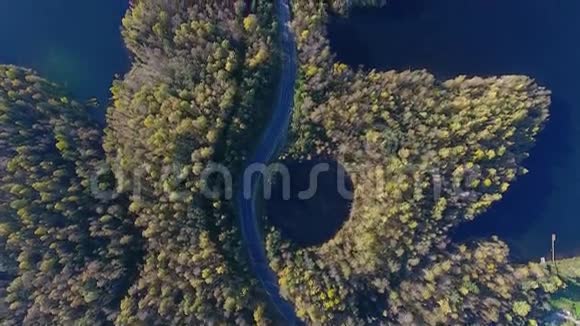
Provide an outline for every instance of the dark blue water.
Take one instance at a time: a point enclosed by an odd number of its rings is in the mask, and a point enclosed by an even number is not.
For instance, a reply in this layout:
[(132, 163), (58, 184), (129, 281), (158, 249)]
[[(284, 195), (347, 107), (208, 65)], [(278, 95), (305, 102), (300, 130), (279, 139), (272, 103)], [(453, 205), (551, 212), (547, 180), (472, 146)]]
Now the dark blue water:
[(349, 20), (336, 20), (330, 27), (332, 46), (342, 61), (355, 66), (361, 65), (382, 70), (426, 68), (442, 79), (462, 74), (473, 75), (522, 74), (529, 75), (554, 92), (551, 118), (525, 165), (531, 172), (517, 181), (499, 203), (474, 223), (466, 224), (457, 231), (455, 238), (459, 240), (496, 234), (509, 242), (516, 257), (536, 259), (549, 253), (552, 232), (557, 234), (557, 254), (561, 256), (580, 254), (580, 1), (574, 0), (550, 1), (546, 0), (392, 0), (390, 6), (380, 11), (355, 11)]
[[(103, 106), (108, 103), (110, 86), (115, 74), (123, 74), (129, 68), (128, 56), (120, 36), (120, 26), (122, 17), (127, 7), (127, 0), (1, 0), (0, 5), (0, 64), (13, 64), (32, 68), (44, 77), (64, 85), (81, 101), (95, 96)], [(102, 109), (99, 115), (101, 121), (104, 115)]]

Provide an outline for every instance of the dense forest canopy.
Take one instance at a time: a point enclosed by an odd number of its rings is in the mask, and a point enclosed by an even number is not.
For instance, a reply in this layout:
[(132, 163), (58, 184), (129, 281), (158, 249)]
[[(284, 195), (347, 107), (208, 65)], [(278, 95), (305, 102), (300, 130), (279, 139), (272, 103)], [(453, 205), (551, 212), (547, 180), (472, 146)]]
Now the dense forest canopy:
[(143, 230), (147, 251), (138, 281), (131, 288), (121, 307), (120, 324), (131, 324), (137, 321), (191, 324), (208, 323), (246, 323), (256, 318), (260, 321), (264, 303), (255, 281), (247, 269), (231, 203), (218, 199), (211, 200), (202, 194), (201, 174), (210, 162), (218, 162), (233, 170), (237, 169), (246, 156), (247, 145), (261, 129), (257, 128), (268, 113), (269, 85), (273, 82), (276, 57), (274, 42), (275, 30), (272, 5), (263, 1), (247, 16), (244, 1), (218, 1), (199, 3), (188, 1), (171, 2), (143, 0), (130, 10), (123, 22), (123, 35), (134, 57), (134, 65), (130, 72), (113, 86), (113, 107), (109, 110), (105, 144), (108, 159), (119, 181), (119, 190), (129, 194), (131, 201), (130, 210), (137, 215), (135, 224)]
[[(112, 86), (112, 99), (104, 133), (87, 117), (92, 103), (80, 104), (58, 87), (26, 69), (0, 65), (0, 320), (7, 325), (33, 324), (202, 325), (273, 325), (281, 323), (264, 290), (249, 269), (233, 200), (204, 196), (204, 187), (223, 189), (223, 179), (201, 179), (204, 169), (216, 162), (229, 169), (235, 179), (266, 124), (271, 107), (280, 64), (274, 4), (266, 1), (190, 1), (138, 0), (132, 5), (123, 21), (122, 32), (133, 62), (132, 69)], [(349, 6), (382, 5), (383, 1), (329, 1), (293, 0), (293, 27), (298, 43), (299, 73), (289, 139), (280, 158), (294, 161), (323, 160), (338, 162), (353, 178), (354, 196), (348, 220), (330, 240), (313, 246), (299, 246), (264, 219), (266, 248), (284, 297), (294, 304), (298, 316), (308, 325), (398, 324), (403, 325), (482, 324), (537, 325), (548, 310), (547, 299), (563, 282), (538, 264), (512, 265), (508, 258), (509, 248), (497, 238), (466, 244), (451, 244), (447, 235), (455, 225), (475, 218), (496, 201), (525, 170), (521, 164), (547, 118), (551, 93), (527, 77), (457, 78), (441, 82), (425, 71), (387, 72), (356, 70), (336, 61), (329, 47), (326, 32), (328, 9), (347, 14)]]
[[(142, 0), (130, 8), (123, 22), (123, 36), (133, 58), (133, 67), (127, 75), (112, 86), (113, 102), (108, 114), (105, 136), (87, 119), (87, 109), (68, 97), (56, 86), (23, 69), (8, 66), (1, 69), (0, 107), (2, 111), (0, 147), (2, 176), (0, 242), (2, 253), (3, 322), (16, 325), (30, 322), (132, 325), (139, 321), (149, 324), (265, 323), (270, 315), (261, 289), (247, 270), (231, 202), (202, 197), (199, 173), (211, 161), (220, 163), (235, 171), (245, 159), (249, 144), (260, 132), (260, 125), (268, 116), (271, 86), (275, 82), (277, 61), (275, 24), (272, 5), (263, 2), (248, 9), (244, 1), (216, 1), (203, 3)], [(102, 193), (113, 193), (111, 198), (100, 199)]]
[(86, 107), (69, 98), (59, 87), (46, 81), (28, 70), (10, 66), (0, 66), (0, 158), (2, 173), (0, 189), (0, 250), (2, 271), (7, 275), (1, 280), (2, 302), (10, 310), (2, 318), (6, 324), (67, 322), (72, 321), (86, 322), (110, 319), (115, 316), (119, 301), (125, 295), (126, 283), (131, 282), (137, 268), (135, 259), (141, 246), (140, 238), (127, 211), (127, 198), (121, 195), (108, 195), (115, 188), (113, 176), (106, 168), (101, 142), (101, 133), (95, 124), (89, 121)]

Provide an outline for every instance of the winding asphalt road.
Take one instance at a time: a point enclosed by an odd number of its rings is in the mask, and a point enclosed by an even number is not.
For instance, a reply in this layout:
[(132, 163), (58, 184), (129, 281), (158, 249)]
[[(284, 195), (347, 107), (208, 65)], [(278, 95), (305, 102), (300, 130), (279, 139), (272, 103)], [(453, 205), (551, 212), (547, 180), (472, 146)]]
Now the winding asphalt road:
[[(255, 164), (268, 164), (274, 157), (277, 150), (285, 139), (292, 111), (297, 70), (296, 53), (296, 45), (294, 35), (290, 25), (291, 17), (289, 0), (276, 0), (276, 9), (279, 22), (280, 48), (282, 52), (281, 77), (277, 91), (277, 97), (270, 122), (254, 154), (247, 163), (246, 167)], [(272, 303), (287, 323), (291, 325), (300, 324), (293, 306), (281, 297), (277, 276), (270, 268), (267, 259), (262, 236), (259, 230), (255, 208), (256, 194), (256, 186), (262, 177), (259, 173), (252, 175), (251, 181), (243, 180), (238, 190), (238, 211), (241, 221), (241, 228), (244, 244), (247, 248), (251, 267), (255, 275), (262, 285), (269, 296)], [(244, 182), (251, 182), (251, 199), (244, 195)]]

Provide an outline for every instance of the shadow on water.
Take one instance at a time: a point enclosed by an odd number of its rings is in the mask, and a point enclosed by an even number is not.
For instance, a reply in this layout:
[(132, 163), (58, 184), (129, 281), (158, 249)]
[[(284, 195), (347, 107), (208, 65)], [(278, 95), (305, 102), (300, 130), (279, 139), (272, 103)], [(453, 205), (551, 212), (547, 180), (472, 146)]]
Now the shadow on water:
[(364, 66), (371, 62), (371, 51), (375, 51), (375, 45), (368, 43), (366, 39), (358, 37), (357, 33), (353, 33), (352, 26), (364, 23), (367, 19), (374, 20), (386, 20), (396, 21), (408, 19), (420, 16), (424, 9), (424, 0), (409, 0), (405, 1), (389, 1), (385, 7), (379, 8), (355, 8), (350, 18), (345, 19), (335, 15), (331, 17), (332, 23), (328, 31), (332, 43), (333, 51), (338, 54), (341, 61), (353, 66), (363, 65)]
[(426, 69), (442, 80), (463, 74), (485, 76), (508, 74), (522, 74), (530, 76), (554, 92), (550, 119), (524, 164), (531, 172), (519, 178), (505, 195), (503, 199), (475, 221), (461, 226), (454, 234), (454, 239), (463, 240), (496, 234), (510, 243), (515, 257), (522, 259), (543, 256), (549, 250), (551, 233), (558, 234), (557, 253), (563, 257), (580, 253), (580, 238), (576, 232), (580, 227), (580, 175), (577, 168), (580, 164), (580, 151), (574, 145), (580, 138), (580, 128), (576, 124), (580, 119), (580, 97), (578, 77), (580, 73), (580, 44), (577, 40), (577, 32), (580, 28), (577, 14), (580, 10), (580, 1), (549, 2), (541, 0), (513, 0), (505, 1), (473, 0), (469, 1), (455, 0), (426, 1), (420, 0), (392, 0), (387, 7), (379, 10), (355, 9), (348, 19), (332, 17), (329, 27), (331, 46), (339, 60), (354, 67), (363, 66), (368, 69), (389, 70)]
[[(556, 180), (551, 176), (550, 166), (558, 166), (560, 161), (565, 160), (572, 147), (571, 138), (572, 121), (570, 112), (571, 107), (563, 101), (556, 98), (553, 100), (550, 119), (538, 140), (535, 147), (530, 151), (530, 157), (523, 163), (531, 173), (519, 178), (499, 202), (495, 204), (485, 213), (473, 221), (459, 226), (452, 236), (453, 240), (461, 242), (477, 237), (497, 235), (509, 242), (512, 254), (515, 258), (528, 259), (529, 254), (525, 248), (514, 239), (524, 236), (529, 230), (532, 225), (542, 219), (542, 214), (546, 209), (546, 200), (557, 187)], [(544, 239), (537, 239), (538, 243), (544, 242), (544, 253), (540, 246), (534, 254), (549, 256), (549, 235)], [(557, 230), (546, 230), (551, 233)]]
[(92, 113), (99, 122), (104, 122), (104, 109), (108, 104), (111, 84), (115, 74), (123, 74), (129, 69), (129, 57), (122, 40), (120, 30), (121, 20), (128, 6), (128, 0), (82, 0), (54, 0), (48, 1), (30, 0), (0, 1), (0, 43), (2, 47), (0, 54), (0, 64), (12, 64), (33, 69), (43, 77), (64, 86), (76, 98), (81, 101), (97, 97), (102, 109)]
[[(349, 215), (352, 201), (344, 197), (340, 190), (339, 185), (344, 185), (345, 190), (352, 192), (353, 188), (352, 181), (342, 166), (335, 161), (325, 160), (326, 161), (315, 160), (299, 162), (293, 161), (282, 162), (288, 169), (289, 173), (290, 197), (284, 197), (283, 178), (277, 174), (272, 183), (272, 197), (266, 201), (266, 212), (273, 225), (281, 230), (281, 234), (301, 246), (310, 246), (319, 245), (331, 239), (338, 231), (346, 221)], [(299, 194), (308, 189), (312, 184), (317, 186), (313, 196), (302, 199)], [(325, 164), (328, 168), (326, 172), (316, 173), (317, 167), (324, 166)]]

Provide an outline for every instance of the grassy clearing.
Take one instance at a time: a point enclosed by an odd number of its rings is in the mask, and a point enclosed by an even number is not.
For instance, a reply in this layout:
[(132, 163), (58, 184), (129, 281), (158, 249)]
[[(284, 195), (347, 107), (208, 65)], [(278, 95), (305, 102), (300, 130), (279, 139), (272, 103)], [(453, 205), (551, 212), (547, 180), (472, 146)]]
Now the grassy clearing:
[(567, 286), (566, 288), (561, 290), (554, 295), (551, 301), (552, 305), (556, 308), (569, 311), (578, 319), (580, 319), (580, 257), (561, 260), (557, 262), (557, 271), (561, 278), (566, 282)]

